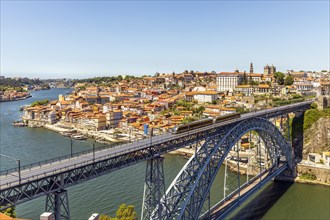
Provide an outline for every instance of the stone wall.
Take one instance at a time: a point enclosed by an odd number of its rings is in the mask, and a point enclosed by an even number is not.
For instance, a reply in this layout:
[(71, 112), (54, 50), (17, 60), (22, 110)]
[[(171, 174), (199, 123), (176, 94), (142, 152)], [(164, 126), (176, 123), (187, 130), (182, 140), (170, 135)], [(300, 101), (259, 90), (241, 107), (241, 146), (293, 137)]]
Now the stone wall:
[(298, 178), (301, 174), (305, 173), (312, 174), (316, 175), (317, 181), (321, 182), (330, 183), (330, 167), (329, 169), (325, 168), (313, 167), (306, 165), (299, 164), (297, 167)]
[(312, 125), (313, 126), (306, 131), (305, 131), (304, 135), (304, 139), (303, 156), (306, 160), (308, 153), (320, 153), (320, 154), (324, 151), (330, 151), (330, 118), (320, 118), (316, 123)]

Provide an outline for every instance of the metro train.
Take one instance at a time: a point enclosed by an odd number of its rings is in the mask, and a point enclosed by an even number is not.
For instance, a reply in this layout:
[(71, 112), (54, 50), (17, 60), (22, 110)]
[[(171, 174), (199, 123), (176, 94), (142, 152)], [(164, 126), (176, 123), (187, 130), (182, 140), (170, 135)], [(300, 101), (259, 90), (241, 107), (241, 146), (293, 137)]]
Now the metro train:
[(210, 125), (226, 121), (238, 118), (240, 118), (240, 113), (230, 113), (232, 114), (228, 114), (221, 116), (219, 116), (213, 119), (209, 118), (191, 122), (186, 124), (181, 124), (173, 128), (171, 133), (176, 134), (184, 132), (191, 130), (209, 125)]

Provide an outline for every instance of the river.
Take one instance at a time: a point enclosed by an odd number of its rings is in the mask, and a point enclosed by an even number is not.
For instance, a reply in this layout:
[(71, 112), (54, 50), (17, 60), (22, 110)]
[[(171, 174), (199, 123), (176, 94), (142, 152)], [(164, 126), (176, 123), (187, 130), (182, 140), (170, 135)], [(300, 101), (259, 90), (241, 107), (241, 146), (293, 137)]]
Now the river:
[[(262, 192), (252, 198), (248, 204), (243, 206), (229, 217), (235, 219), (330, 219), (330, 187), (317, 185), (297, 184), (291, 184), (280, 182), (270, 182)], [(11, 126), (12, 121), (19, 120), (20, 114), (19, 110), (20, 106), (31, 103), (38, 100), (45, 99), (53, 100), (58, 99), (58, 94), (64, 94), (68, 89), (53, 89), (51, 90), (35, 91), (31, 93), (33, 97), (26, 100), (0, 103), (0, 153), (20, 159), (23, 165), (63, 155), (70, 153), (70, 139), (59, 134), (42, 128), (16, 127)], [(123, 203), (134, 205), (139, 217), (141, 211), (145, 166), (144, 162), (111, 173), (72, 187), (68, 188), (71, 216), (72, 220), (86, 220), (93, 212), (102, 213), (114, 216), (119, 205)], [(45, 207), (45, 196), (22, 204), (16, 207), (17, 217), (38, 220)], [(164, 160), (165, 180), (166, 187), (170, 184), (187, 160), (180, 156), (172, 155), (166, 155)], [(222, 179), (224, 168), (222, 168), (211, 189), (211, 205), (220, 199), (223, 194), (223, 184)], [(88, 140), (74, 143), (74, 152), (90, 149), (92, 141)], [(17, 166), (15, 161), (0, 157), (0, 165), (2, 170)], [(235, 176), (234, 172), (228, 175)]]

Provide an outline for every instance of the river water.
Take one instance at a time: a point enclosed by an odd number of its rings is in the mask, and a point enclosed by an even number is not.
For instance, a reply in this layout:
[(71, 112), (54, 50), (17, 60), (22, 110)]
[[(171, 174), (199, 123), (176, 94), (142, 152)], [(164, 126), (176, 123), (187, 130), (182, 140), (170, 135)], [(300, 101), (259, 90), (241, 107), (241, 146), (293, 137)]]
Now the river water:
[[(233, 219), (330, 219), (330, 187), (302, 184), (291, 184), (280, 182), (270, 182), (262, 192), (251, 198), (249, 203), (244, 205), (229, 217)], [(20, 112), (18, 111), (21, 106), (38, 100), (45, 99), (53, 100), (58, 99), (58, 94), (64, 94), (68, 89), (51, 89), (53, 90), (35, 91), (31, 93), (33, 97), (22, 101), (0, 103), (0, 153), (20, 159), (23, 165), (65, 155), (70, 153), (70, 139), (59, 134), (42, 128), (15, 127), (11, 126), (12, 121), (19, 120)], [(71, 219), (76, 220), (87, 219), (93, 212), (102, 213), (114, 216), (119, 205), (123, 203), (134, 205), (139, 216), (141, 209), (145, 168), (144, 162), (111, 173), (72, 187), (68, 188), (71, 215)], [(17, 217), (39, 220), (39, 215), (44, 211), (45, 203), (45, 196), (22, 204), (16, 207)], [(164, 161), (165, 183), (167, 187), (187, 161), (183, 157), (174, 155), (166, 155)], [(221, 168), (220, 173), (216, 178), (211, 190), (211, 206), (223, 196), (223, 184), (222, 179), (225, 168)], [(73, 148), (74, 152), (90, 149), (92, 141), (88, 140), (74, 143)], [(0, 157), (0, 165), (2, 170), (17, 166), (16, 161)], [(236, 174), (229, 172), (230, 177)]]

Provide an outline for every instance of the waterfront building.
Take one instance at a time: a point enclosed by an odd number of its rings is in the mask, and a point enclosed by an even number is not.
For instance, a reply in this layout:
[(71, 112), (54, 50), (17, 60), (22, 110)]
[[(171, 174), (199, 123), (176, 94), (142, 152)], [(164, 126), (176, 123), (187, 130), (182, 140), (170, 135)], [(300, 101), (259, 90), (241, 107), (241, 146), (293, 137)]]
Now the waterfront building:
[(114, 111), (110, 111), (106, 113), (106, 126), (109, 128), (114, 128), (118, 127), (119, 122), (123, 117), (123, 112), (120, 110), (112, 110)]

